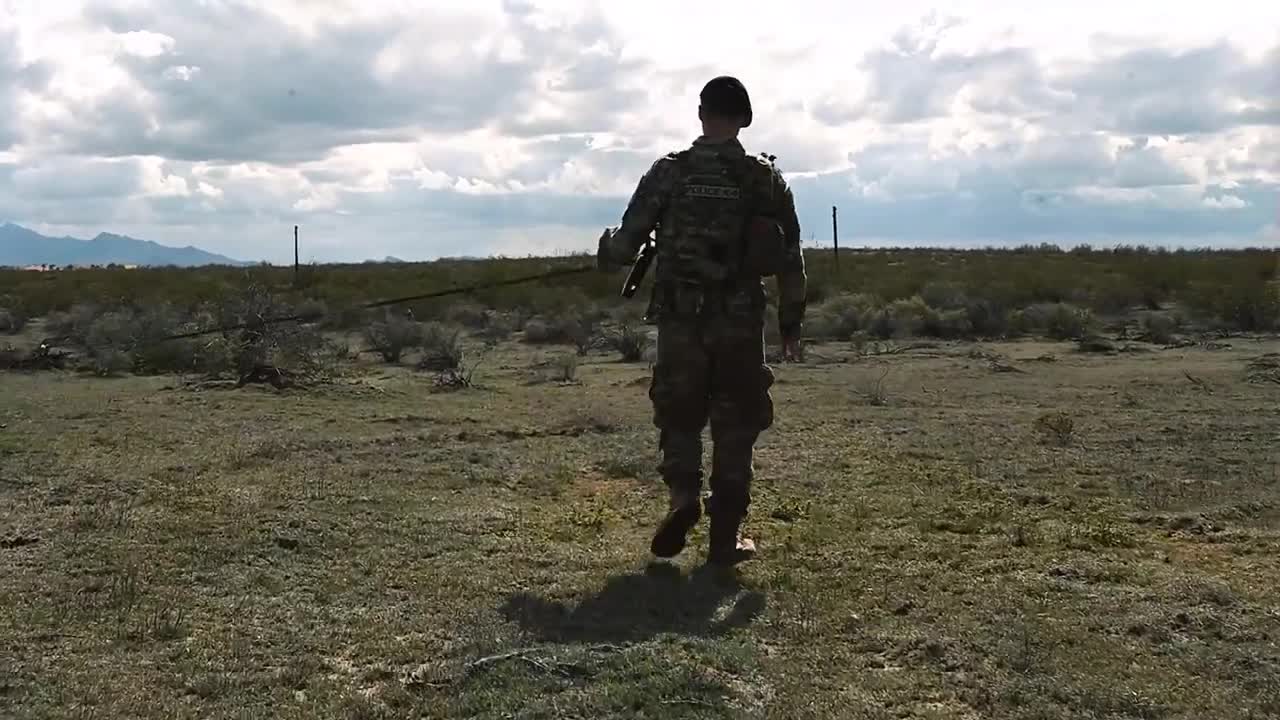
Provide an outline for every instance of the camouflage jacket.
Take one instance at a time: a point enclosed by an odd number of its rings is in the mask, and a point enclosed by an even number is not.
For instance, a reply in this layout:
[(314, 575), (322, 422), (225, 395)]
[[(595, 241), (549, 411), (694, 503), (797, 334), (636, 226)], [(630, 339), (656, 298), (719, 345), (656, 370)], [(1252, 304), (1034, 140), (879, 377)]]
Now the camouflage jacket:
[(761, 278), (741, 271), (745, 234), (750, 216), (764, 215), (781, 225), (784, 252), (778, 272), (778, 323), (785, 337), (798, 337), (805, 312), (806, 273), (793, 195), (781, 173), (769, 162), (748, 154), (737, 139), (716, 143), (699, 137), (690, 148), (669, 154), (656, 161), (638, 183), (617, 230), (604, 248), (618, 264), (629, 263), (654, 231), (657, 251), (654, 292), (659, 294), (674, 284), (711, 288), (740, 288), (742, 280), (760, 285)]

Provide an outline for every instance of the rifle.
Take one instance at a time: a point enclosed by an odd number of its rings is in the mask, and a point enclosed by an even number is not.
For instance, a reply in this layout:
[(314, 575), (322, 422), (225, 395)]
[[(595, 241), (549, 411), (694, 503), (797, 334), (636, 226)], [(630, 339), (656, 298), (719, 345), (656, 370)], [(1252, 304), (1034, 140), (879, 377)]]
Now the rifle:
[(650, 238), (642, 246), (624, 282), (621, 292), (622, 298), (632, 298), (637, 291), (651, 263), (656, 252), (656, 243)]

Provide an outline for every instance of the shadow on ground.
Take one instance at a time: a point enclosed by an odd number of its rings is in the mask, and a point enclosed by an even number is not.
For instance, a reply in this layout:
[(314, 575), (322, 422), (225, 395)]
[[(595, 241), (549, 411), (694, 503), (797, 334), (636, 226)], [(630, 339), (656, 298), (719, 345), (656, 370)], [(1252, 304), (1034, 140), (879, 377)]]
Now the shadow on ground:
[(575, 606), (526, 593), (518, 593), (509, 597), (498, 610), (504, 617), (541, 641), (560, 643), (607, 643), (640, 642), (665, 633), (705, 637), (716, 637), (749, 624), (764, 611), (765, 598), (762, 593), (745, 589), (733, 571), (704, 566), (685, 574), (678, 566), (654, 561), (642, 571), (612, 576), (598, 592), (583, 599)]

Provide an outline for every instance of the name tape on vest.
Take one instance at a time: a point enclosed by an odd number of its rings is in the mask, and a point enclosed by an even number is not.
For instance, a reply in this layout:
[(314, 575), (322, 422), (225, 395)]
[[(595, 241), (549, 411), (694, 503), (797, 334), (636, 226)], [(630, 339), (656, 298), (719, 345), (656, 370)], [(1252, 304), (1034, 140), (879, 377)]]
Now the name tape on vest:
[(741, 195), (741, 189), (736, 187), (720, 186), (696, 184), (687, 186), (686, 191), (687, 196), (720, 199), (729, 199), (733, 200), (740, 199)]

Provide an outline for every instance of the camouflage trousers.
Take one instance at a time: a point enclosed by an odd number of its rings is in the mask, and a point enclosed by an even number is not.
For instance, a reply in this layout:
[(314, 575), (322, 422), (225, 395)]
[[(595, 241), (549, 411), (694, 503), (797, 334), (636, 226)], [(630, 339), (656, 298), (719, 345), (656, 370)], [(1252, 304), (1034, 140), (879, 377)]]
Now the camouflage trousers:
[(709, 422), (712, 442), (711, 495), (707, 502), (708, 514), (744, 517), (750, 504), (754, 446), (760, 433), (772, 426), (774, 410), (770, 390), (775, 378), (765, 359), (763, 302), (753, 298), (742, 302), (746, 306), (706, 308), (696, 313), (664, 313), (658, 317), (657, 357), (649, 393), (654, 409), (654, 423), (660, 431), (661, 474), (668, 487), (698, 492), (702, 489), (703, 432)]

